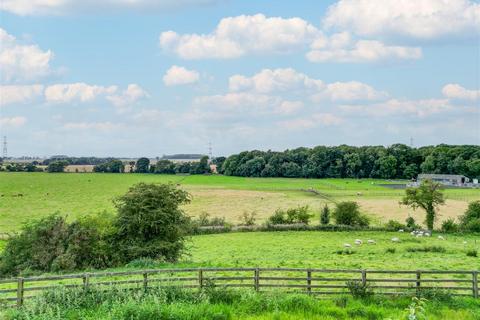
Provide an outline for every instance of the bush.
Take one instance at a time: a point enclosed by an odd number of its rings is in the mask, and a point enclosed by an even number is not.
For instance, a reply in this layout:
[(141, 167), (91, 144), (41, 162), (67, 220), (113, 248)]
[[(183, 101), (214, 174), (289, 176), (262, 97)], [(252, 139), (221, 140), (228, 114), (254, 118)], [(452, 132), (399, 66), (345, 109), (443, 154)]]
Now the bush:
[(201, 227), (210, 226), (223, 226), (227, 225), (226, 221), (224, 217), (216, 217), (210, 218), (210, 214), (206, 212), (202, 212), (197, 219), (193, 220), (192, 223), (195, 226)]
[(477, 257), (478, 255), (478, 251), (475, 249), (469, 249), (468, 251), (467, 249), (466, 255), (470, 257)]
[(442, 222), (441, 228), (442, 232), (446, 233), (450, 233), (457, 232), (459, 228), (458, 224), (455, 223), (454, 219), (450, 218)]
[(480, 200), (478, 200), (470, 203), (464, 215), (460, 217), (460, 227), (465, 230), (473, 232), (480, 232)]
[(292, 208), (285, 210), (287, 211), (281, 209), (277, 209), (273, 215), (268, 218), (267, 224), (277, 225), (275, 224), (304, 224), (308, 225), (310, 219), (311, 219), (312, 215), (308, 213), (308, 206), (302, 206), (304, 207)]
[(406, 226), (407, 228), (411, 230), (419, 229), (419, 227), (416, 223), (415, 219), (413, 217), (409, 217), (405, 220)]
[(362, 281), (354, 280), (352, 281), (348, 281), (347, 280), (346, 285), (352, 296), (357, 299), (364, 299), (373, 296), (373, 291), (369, 283), (363, 283)]
[(386, 251), (386, 253), (389, 253), (394, 254), (396, 252), (396, 248), (387, 248)]
[(330, 222), (330, 211), (329, 207), (325, 204), (325, 205), (322, 210), (320, 217), (320, 223), (323, 225), (328, 225)]
[(387, 230), (392, 231), (397, 231), (401, 229), (406, 229), (406, 226), (403, 224), (395, 220), (389, 220), (385, 226)]
[(63, 160), (58, 160), (60, 161), (54, 161), (49, 163), (47, 168), (47, 172), (53, 173), (56, 172), (64, 172), (65, 168), (67, 167), (69, 163), (67, 161)]
[(244, 211), (242, 215), (240, 217), (241, 224), (239, 225), (246, 226), (254, 226), (256, 222), (256, 212), (247, 213), (249, 212)]
[(440, 246), (425, 246), (421, 247), (410, 247), (405, 250), (408, 252), (428, 252), (445, 253), (446, 251), (446, 249), (444, 247)]
[(359, 205), (355, 202), (351, 201), (344, 201), (346, 202), (341, 202), (337, 204), (335, 209), (333, 212), (333, 216), (337, 225), (361, 226), (365, 227), (369, 225), (369, 221), (368, 217), (360, 213), (359, 209)]

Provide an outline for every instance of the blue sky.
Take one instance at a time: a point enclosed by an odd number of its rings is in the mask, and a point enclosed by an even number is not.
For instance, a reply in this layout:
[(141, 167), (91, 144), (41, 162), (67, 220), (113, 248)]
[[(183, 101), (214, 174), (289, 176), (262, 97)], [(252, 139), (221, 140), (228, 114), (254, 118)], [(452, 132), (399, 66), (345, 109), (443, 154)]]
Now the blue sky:
[(247, 149), (269, 149), (280, 150), (302, 146), (349, 144), (354, 145), (386, 145), (414, 141), (415, 146), (431, 144), (480, 144), (480, 43), (480, 5), (478, 1), (458, 0), (356, 0), (324, 1), (144, 0), (93, 1), (55, 0), (3, 0), (0, 6), (0, 135), (8, 135), (10, 156), (66, 154), (74, 156), (157, 156), (174, 153), (205, 153), (210, 141), (215, 155), (226, 155)]

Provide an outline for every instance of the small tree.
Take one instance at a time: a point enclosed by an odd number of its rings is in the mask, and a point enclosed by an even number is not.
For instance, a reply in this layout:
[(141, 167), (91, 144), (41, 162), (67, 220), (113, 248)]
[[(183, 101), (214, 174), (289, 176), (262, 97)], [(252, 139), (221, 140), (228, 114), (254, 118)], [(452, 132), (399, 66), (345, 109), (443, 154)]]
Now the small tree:
[(336, 204), (336, 208), (333, 212), (333, 216), (335, 220), (336, 224), (340, 225), (359, 226), (369, 226), (369, 221), (368, 217), (360, 213), (360, 209), (358, 203), (351, 201), (345, 201)]
[(422, 208), (426, 213), (426, 225), (429, 230), (433, 230), (434, 222), (435, 218), (437, 214), (437, 210), (439, 206), (444, 204), (445, 202), (441, 189), (441, 185), (430, 180), (424, 180), (418, 188), (407, 188), (406, 193), (402, 200), (401, 199), (400, 204), (412, 207), (413, 209)]
[(117, 239), (118, 253), (121, 260), (128, 261), (145, 257), (156, 259), (162, 258), (168, 261), (176, 261), (184, 250), (184, 241), (190, 227), (190, 219), (179, 206), (190, 202), (190, 195), (185, 191), (178, 189), (173, 184), (150, 184), (140, 183), (130, 188), (126, 194), (117, 199), (115, 203), (118, 213), (114, 224), (117, 230)]
[(139, 173), (147, 173), (149, 172), (150, 160), (147, 158), (143, 157), (139, 159), (138, 160), (136, 163), (136, 172)]
[(462, 229), (475, 232), (480, 232), (480, 201), (477, 200), (470, 203), (464, 215), (460, 217), (460, 224)]
[(60, 161), (56, 161), (50, 162), (47, 168), (47, 171), (51, 173), (56, 172), (64, 172), (65, 168), (67, 167), (69, 163), (67, 161), (63, 160), (58, 160)]
[(327, 204), (326, 206), (326, 203), (322, 210), (320, 218), (320, 221), (322, 225), (328, 225), (330, 222), (330, 210)]

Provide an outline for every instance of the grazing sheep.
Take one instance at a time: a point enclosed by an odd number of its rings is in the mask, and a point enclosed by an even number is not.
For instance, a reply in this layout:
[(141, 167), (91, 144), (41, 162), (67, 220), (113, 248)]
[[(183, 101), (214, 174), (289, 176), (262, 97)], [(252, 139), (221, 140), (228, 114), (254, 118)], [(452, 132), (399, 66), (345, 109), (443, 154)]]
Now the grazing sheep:
[(464, 246), (466, 243), (467, 245), (467, 241), (463, 241)]
[(344, 245), (345, 248), (351, 248), (352, 246), (350, 244), (346, 243)]
[(399, 229), (398, 232), (402, 232), (403, 234), (404, 230), (403, 229)]
[(424, 236), (429, 237), (432, 235), (428, 232), (426, 232), (425, 231)]
[(409, 233), (413, 236), (417, 234), (415, 233), (417, 232), (413, 231)]
[(358, 239), (357, 239), (353, 242), (357, 245), (360, 245), (364, 242), (362, 240)]
[(369, 244), (376, 244), (376, 241), (375, 240), (371, 240), (371, 239), (366, 242)]
[(417, 234), (416, 237), (417, 238), (423, 237), (423, 234)]
[(445, 238), (443, 236), (439, 235), (438, 238), (440, 240), (445, 240)]
[(397, 237), (395, 237), (390, 240), (393, 242), (400, 242), (400, 239)]

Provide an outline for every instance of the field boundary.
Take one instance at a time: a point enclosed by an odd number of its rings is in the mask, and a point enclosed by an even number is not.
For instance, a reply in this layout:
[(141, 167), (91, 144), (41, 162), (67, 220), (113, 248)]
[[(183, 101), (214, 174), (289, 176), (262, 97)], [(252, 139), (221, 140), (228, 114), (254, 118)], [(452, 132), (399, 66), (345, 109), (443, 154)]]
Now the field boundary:
[(201, 290), (206, 287), (218, 287), (249, 288), (259, 291), (283, 290), (289, 292), (323, 295), (348, 294), (349, 287), (347, 282), (354, 282), (358, 285), (366, 286), (376, 294), (389, 295), (403, 295), (421, 292), (423, 290), (440, 290), (456, 296), (468, 296), (479, 299), (478, 270), (467, 271), (423, 270), (376, 270), (354, 269), (344, 270), (338, 269), (266, 268), (184, 268), (182, 269), (151, 269), (135, 271), (87, 273), (51, 276), (0, 279), (0, 305), (12, 307), (19, 307), (23, 305), (26, 299), (30, 299), (45, 291), (61, 288), (82, 288), (86, 290), (90, 288), (107, 286), (122, 289), (147, 289), (155, 286), (175, 286)]

